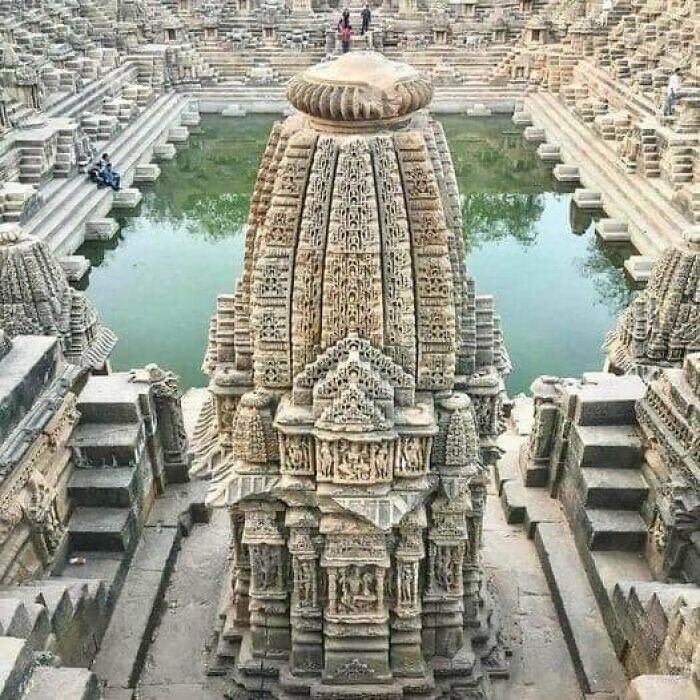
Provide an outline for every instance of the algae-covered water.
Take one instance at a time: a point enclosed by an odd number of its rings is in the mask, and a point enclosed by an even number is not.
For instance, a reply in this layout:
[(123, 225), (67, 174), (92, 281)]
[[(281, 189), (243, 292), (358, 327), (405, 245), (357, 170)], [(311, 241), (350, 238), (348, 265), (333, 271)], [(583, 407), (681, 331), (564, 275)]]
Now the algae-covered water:
[[(621, 266), (630, 251), (624, 247), (603, 246), (594, 235), (592, 219), (572, 207), (571, 193), (559, 191), (547, 168), (539, 161), (533, 148), (522, 141), (507, 118), (473, 119), (447, 115), (442, 119), (449, 140), (463, 201), (464, 232), (469, 270), (476, 278), (478, 292), (494, 295), (515, 369), (507, 382), (511, 394), (526, 390), (533, 378), (542, 373), (571, 376), (602, 367), (601, 340), (621, 308), (629, 301), (631, 290)], [(115, 369), (126, 369), (154, 361), (179, 373), (184, 388), (203, 385), (205, 379), (199, 370), (216, 294), (233, 290), (234, 279), (242, 272), (243, 230), (259, 160), (275, 116), (259, 115), (236, 120), (208, 115), (172, 163), (161, 164), (162, 176), (145, 192), (142, 204), (135, 214), (121, 220), (121, 232), (109, 243), (86, 243), (80, 250), (94, 265), (85, 287), (106, 322), (121, 338), (112, 357)]]

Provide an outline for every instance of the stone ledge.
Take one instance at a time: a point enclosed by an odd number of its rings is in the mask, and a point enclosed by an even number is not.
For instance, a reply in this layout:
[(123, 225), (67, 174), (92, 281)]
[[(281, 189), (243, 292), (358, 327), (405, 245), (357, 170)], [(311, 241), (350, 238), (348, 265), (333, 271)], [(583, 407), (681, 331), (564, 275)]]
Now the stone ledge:
[(535, 545), (549, 585), (579, 680), (585, 692), (620, 694), (627, 685), (626, 677), (619, 663), (579, 557), (572, 536), (558, 524), (540, 523), (535, 534)]

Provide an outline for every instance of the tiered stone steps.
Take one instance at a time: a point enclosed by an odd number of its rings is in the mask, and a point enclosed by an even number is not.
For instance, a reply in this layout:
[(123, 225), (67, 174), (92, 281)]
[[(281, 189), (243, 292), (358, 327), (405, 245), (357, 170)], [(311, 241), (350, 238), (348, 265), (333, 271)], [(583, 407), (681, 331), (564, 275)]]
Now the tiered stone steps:
[(584, 693), (600, 694), (606, 697), (619, 697), (628, 683), (624, 673), (616, 657), (615, 651), (606, 629), (594, 595), (584, 573), (581, 569), (575, 544), (570, 534), (555, 524), (540, 523), (535, 536), (535, 545), (552, 594), (579, 680)]
[[(46, 242), (53, 250), (63, 255), (70, 255), (80, 246), (85, 237), (85, 226), (88, 220), (105, 216), (111, 208), (113, 194), (109, 188), (99, 189), (83, 175), (78, 174), (67, 180), (53, 180), (40, 190), (46, 204), (28, 221), (24, 229)], [(129, 187), (136, 165), (143, 161), (148, 161), (156, 144), (166, 140), (169, 128), (178, 124), (183, 113), (188, 109), (188, 98), (172, 93), (160, 98), (151, 105), (111, 143), (101, 145), (101, 150), (108, 152), (115, 166), (121, 174), (123, 187)]]
[(602, 193), (604, 206), (608, 216), (627, 222), (632, 244), (644, 255), (656, 257), (668, 246), (681, 241), (681, 236), (690, 223), (671, 203), (672, 190), (660, 180), (650, 180), (641, 176), (626, 173), (615, 151), (592, 131), (579, 122), (555, 96), (544, 91), (526, 96), (525, 111), (531, 114), (534, 123), (545, 129), (548, 139), (560, 143), (562, 154), (567, 162), (579, 167), (581, 182), (585, 187)]
[(22, 700), (54, 700), (61, 698), (68, 700), (100, 700), (101, 693), (96, 676), (90, 670), (77, 668), (67, 668), (39, 667), (34, 670)]
[[(0, 586), (0, 697), (9, 699), (52, 700), (59, 698), (70, 700), (97, 700), (100, 696), (96, 677), (87, 668), (96, 653), (108, 614), (107, 597), (102, 581), (78, 581), (44, 578), (19, 586)], [(42, 666), (40, 661), (48, 652), (58, 656), (64, 666), (60, 668)]]
[[(612, 379), (599, 386), (584, 386), (578, 397), (577, 413), (570, 431), (568, 454), (559, 493), (575, 532), (585, 539), (579, 540), (579, 546), (585, 551), (611, 550), (640, 551), (646, 542), (647, 526), (638, 512), (648, 494), (646, 483), (641, 474), (642, 454), (642, 443), (635, 420), (634, 404), (644, 391), (643, 383), (636, 377)], [(616, 404), (606, 403), (614, 395), (617, 400)]]
[(48, 117), (78, 117), (82, 112), (92, 110), (99, 104), (105, 96), (111, 96), (118, 93), (122, 85), (135, 80), (137, 71), (135, 66), (130, 61), (125, 61), (124, 63), (98, 79), (90, 83), (78, 92), (56, 99), (44, 110)]
[(612, 596), (612, 603), (624, 642), (620, 649), (622, 660), (630, 676), (648, 673), (649, 669), (655, 666), (659, 652), (663, 645), (675, 606), (681, 601), (692, 609), (700, 606), (700, 591), (695, 584), (667, 583), (656, 581), (630, 581), (624, 580), (615, 586)]
[[(202, 113), (212, 112), (219, 113), (228, 105), (234, 104), (240, 106), (249, 112), (265, 113), (282, 112), (290, 108), (285, 96), (284, 86), (251, 86), (225, 82), (214, 85), (204, 86), (191, 90), (185, 93), (198, 100), (199, 108)], [(516, 104), (524, 98), (524, 92), (518, 87), (503, 88), (491, 86), (480, 80), (467, 80), (458, 86), (437, 86), (434, 93), (433, 110), (436, 114), (447, 113), (463, 113), (472, 106), (482, 104), (496, 112), (512, 113)]]
[[(582, 697), (617, 698), (625, 687), (626, 679), (607, 631), (605, 622), (589, 579), (580, 564), (580, 555), (559, 501), (551, 496), (547, 486), (524, 488), (520, 454), (527, 446), (527, 436), (519, 433), (522, 429), (512, 427), (498, 439), (504, 453), (496, 467), (496, 481), (506, 515), (520, 511), (517, 521), (524, 522), (528, 537), (532, 538), (556, 608), (559, 620), (581, 689)], [(517, 411), (521, 417), (530, 412), (531, 408)], [(529, 425), (523, 432), (530, 431)]]

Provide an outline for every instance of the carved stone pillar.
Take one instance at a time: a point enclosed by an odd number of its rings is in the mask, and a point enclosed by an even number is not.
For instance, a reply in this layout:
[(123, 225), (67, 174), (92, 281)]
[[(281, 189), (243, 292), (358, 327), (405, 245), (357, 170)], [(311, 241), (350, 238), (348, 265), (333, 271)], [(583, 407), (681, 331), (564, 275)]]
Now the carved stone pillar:
[(231, 564), (231, 598), (230, 602), (232, 623), (235, 627), (247, 627), (249, 622), (249, 611), (250, 563), (247, 547), (243, 544), (244, 518), (242, 514), (230, 508), (231, 538), (230, 550)]
[[(389, 562), (383, 535), (372, 531), (369, 526), (366, 531), (359, 531), (358, 524), (338, 518), (323, 522), (320, 530), (331, 529), (327, 534), (321, 563), (326, 572), (328, 583), (328, 599), (324, 614), (324, 646), (325, 652), (323, 678), (325, 684), (340, 685), (356, 685), (366, 683), (389, 683), (392, 677), (389, 661), (389, 644), (388, 613), (384, 599), (384, 581)], [(347, 534), (352, 528), (353, 534)]]
[(479, 616), (483, 601), (482, 596), (483, 574), (480, 558), (483, 516), (486, 497), (486, 477), (480, 475), (472, 479), (470, 484), (471, 507), (466, 514), (466, 527), (467, 537), (465, 541), (465, 547), (463, 565), (463, 579), (464, 593), (463, 597), (465, 625), (475, 627), (479, 625)]
[[(191, 458), (182, 415), (181, 398), (177, 377), (171, 372), (166, 372), (153, 363), (140, 370), (132, 370), (130, 381), (150, 384), (155, 408), (155, 419), (152, 431), (153, 439), (157, 435), (159, 440), (163, 459), (162, 474), (166, 483), (179, 483), (189, 481), (188, 475)], [(154, 474), (158, 478), (160, 474)]]
[(392, 670), (395, 676), (412, 677), (424, 677), (427, 671), (421, 647), (422, 639), (420, 576), (420, 562), (425, 556), (422, 535), (422, 531), (425, 526), (425, 513), (421, 508), (399, 531), (399, 540), (395, 553), (396, 564), (394, 586), (394, 602), (391, 619), (391, 640), (390, 653)]
[(288, 658), (291, 644), (286, 573), (288, 562), (284, 539), (278, 523), (279, 513), (285, 508), (280, 504), (265, 502), (249, 502), (242, 507), (245, 511), (245, 523), (242, 541), (248, 548), (250, 567), (249, 605), (252, 654), (255, 664), (259, 666), (260, 660)]
[(291, 642), (290, 669), (295, 675), (320, 674), (323, 667), (323, 635), (322, 610), (320, 600), (319, 572), (318, 529), (317, 514), (310, 510), (302, 509), (290, 509), (286, 515), (286, 525), (290, 531), (288, 547), (292, 560), (293, 588), (291, 598)]
[[(465, 549), (464, 512), (461, 513), (462, 528), (460, 533), (447, 534), (440, 525), (441, 515), (436, 516), (436, 503), (433, 508), (433, 524), (428, 535), (429, 544), (428, 553), (427, 587), (423, 597), (423, 647), (424, 655), (429, 658), (436, 656), (452, 658), (464, 644), (463, 595), (464, 591), (462, 573)], [(460, 519), (459, 514), (452, 514)]]

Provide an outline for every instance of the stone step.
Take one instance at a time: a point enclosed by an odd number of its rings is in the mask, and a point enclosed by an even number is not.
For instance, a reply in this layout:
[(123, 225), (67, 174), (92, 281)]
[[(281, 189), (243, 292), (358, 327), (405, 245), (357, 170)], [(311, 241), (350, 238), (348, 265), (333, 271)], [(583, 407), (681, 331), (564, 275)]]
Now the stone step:
[(135, 551), (118, 600), (94, 664), (92, 668), (108, 689), (133, 687), (140, 674), (152, 633), (159, 616), (159, 609), (174, 564), (182, 530), (177, 526), (159, 527), (145, 526), (143, 535)]
[(632, 680), (625, 698), (629, 700), (695, 700), (698, 696), (697, 686), (691, 678), (669, 675), (648, 674), (638, 676)]
[(133, 181), (136, 183), (151, 183), (156, 181), (160, 175), (161, 171), (158, 165), (154, 163), (144, 163), (136, 166)]
[(127, 61), (99, 78), (86, 85), (77, 93), (69, 95), (53, 103), (46, 110), (47, 115), (52, 117), (67, 116), (76, 116), (86, 111), (90, 111), (101, 102), (104, 95), (113, 94), (114, 90), (120, 86), (133, 80), (136, 75), (136, 67), (127, 60)]
[(109, 467), (92, 469), (81, 468), (74, 470), (68, 485), (68, 494), (75, 506), (82, 506), (131, 507), (138, 498), (137, 490), (138, 486), (136, 477), (137, 469), (129, 467)]
[(570, 454), (575, 455), (579, 468), (632, 469), (638, 468), (642, 457), (642, 442), (637, 429), (633, 426), (585, 426), (573, 424), (570, 435)]
[(513, 479), (509, 480), (503, 482), (501, 490), (501, 500), (506, 518), (506, 522), (510, 524), (523, 523), (525, 519), (526, 507), (526, 491), (521, 481)]
[(84, 256), (80, 255), (67, 255), (59, 257), (59, 263), (69, 281), (74, 282), (80, 281), (89, 271), (91, 267), (91, 261)]
[(101, 694), (97, 677), (89, 669), (61, 667), (57, 668), (42, 666), (35, 669), (30, 679), (22, 700), (99, 700)]
[(123, 188), (116, 192), (112, 196), (112, 209), (133, 209), (137, 207), (141, 201), (143, 196), (140, 190), (130, 187), (128, 188)]
[(647, 537), (647, 525), (637, 512), (628, 510), (592, 509), (585, 509), (584, 529), (589, 549), (594, 550), (611, 550), (638, 551), (643, 548)]
[(12, 700), (22, 697), (22, 692), (28, 681), (34, 661), (33, 650), (27, 640), (11, 637), (0, 637), (0, 700)]
[(578, 678), (584, 693), (599, 694), (603, 697), (620, 697), (627, 683), (625, 675), (619, 663), (592, 590), (580, 561), (572, 535), (567, 528), (558, 523), (540, 523), (537, 527), (535, 538), (536, 550), (546, 577)]
[[(55, 627), (60, 626), (57, 619), (60, 612), (64, 619), (77, 613), (87, 604), (92, 604), (102, 611), (106, 610), (109, 604), (107, 584), (102, 578), (69, 578), (48, 577), (23, 584), (22, 588), (34, 588), (42, 597), (48, 609), (52, 614), (52, 623)], [(70, 606), (65, 606), (65, 599), (69, 600)]]
[(75, 509), (69, 521), (67, 528), (71, 550), (79, 550), (92, 549), (110, 551), (128, 551), (136, 530), (136, 519), (134, 513), (129, 508), (113, 508), (85, 507), (81, 506)]
[(85, 241), (107, 241), (112, 239), (119, 230), (119, 225), (117, 221), (111, 218), (98, 218), (90, 220), (86, 223), (85, 232)]
[(642, 504), (648, 495), (649, 489), (643, 477), (638, 471), (630, 469), (613, 469), (587, 468), (581, 470), (582, 494), (585, 507), (627, 510), (637, 510)]
[(553, 168), (553, 176), (558, 182), (565, 183), (576, 184), (580, 182), (580, 174), (578, 166), (559, 163)]
[(633, 244), (643, 253), (657, 255), (667, 246), (679, 240), (679, 233), (684, 227), (684, 217), (670, 204), (671, 188), (660, 181), (641, 177), (631, 178), (625, 174), (618, 155), (610, 145), (604, 142), (577, 120), (555, 96), (541, 92), (527, 96), (526, 108), (532, 115), (535, 122), (546, 129), (551, 137), (555, 137), (560, 144), (567, 161), (581, 165), (581, 176), (585, 184), (605, 193), (607, 213), (613, 217), (628, 220)]
[(601, 193), (591, 189), (581, 188), (577, 188), (573, 195), (573, 201), (579, 209), (586, 210), (594, 210), (592, 211), (602, 210), (603, 206), (603, 201)]
[(579, 394), (575, 410), (574, 421), (581, 426), (632, 426), (636, 424), (635, 406), (637, 401), (644, 396), (646, 389), (644, 382), (638, 377), (634, 375), (618, 376), (600, 373), (585, 373), (584, 378), (586, 382)]
[[(98, 189), (84, 176), (77, 176), (60, 182), (56, 181), (50, 183), (40, 191), (47, 203), (27, 223), (27, 231), (46, 241), (55, 251), (71, 253), (81, 244), (85, 221), (105, 215), (110, 207), (112, 192), (110, 188)], [(128, 185), (131, 171), (148, 150), (167, 136), (167, 130), (188, 105), (181, 95), (169, 94), (155, 102), (109, 144), (100, 149), (107, 150), (122, 176), (122, 184)]]
[(103, 583), (106, 605), (112, 605), (126, 562), (126, 555), (122, 552), (87, 550), (74, 550), (68, 557), (59, 574), (54, 575), (50, 580), (60, 583), (66, 581), (82, 580), (89, 581), (99, 581)]
[(616, 219), (605, 218), (599, 220), (595, 227), (595, 231), (604, 242), (630, 242), (630, 234), (628, 228), (627, 222)]
[(47, 608), (41, 604), (15, 598), (0, 598), (0, 628), (2, 635), (29, 640), (32, 649), (41, 649), (46, 642), (51, 631), (51, 625)]
[(624, 266), (625, 270), (634, 281), (640, 283), (646, 283), (651, 277), (653, 267), (656, 261), (656, 257), (641, 255), (633, 255), (624, 261)]

